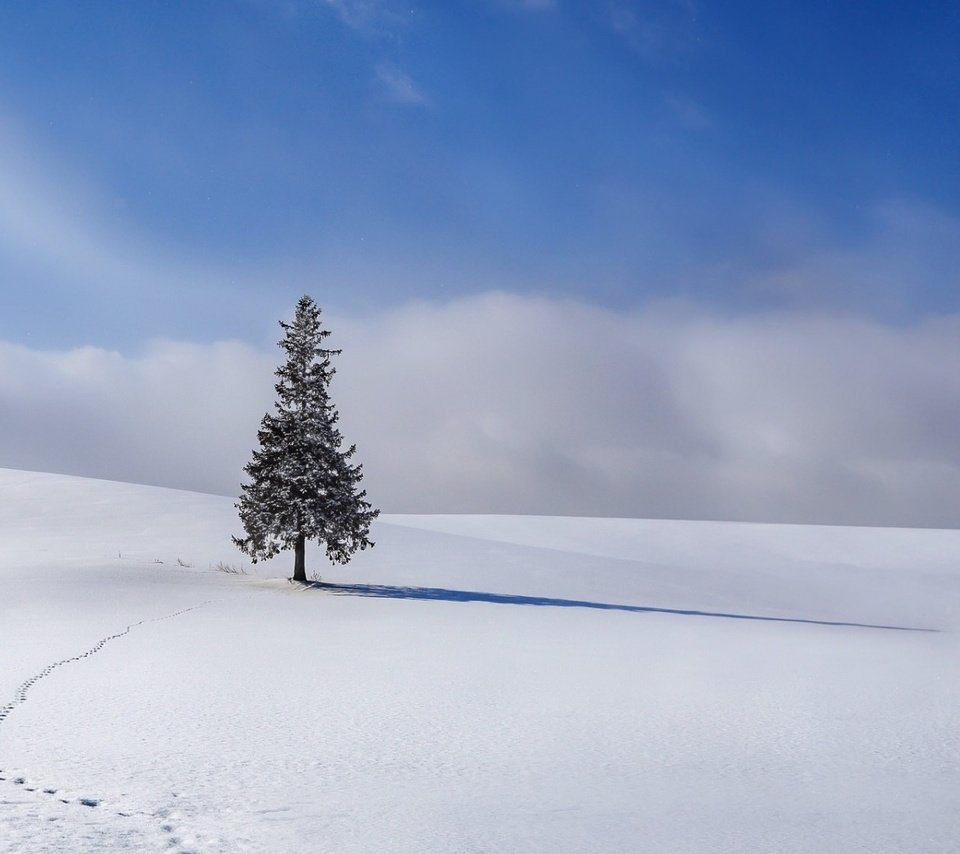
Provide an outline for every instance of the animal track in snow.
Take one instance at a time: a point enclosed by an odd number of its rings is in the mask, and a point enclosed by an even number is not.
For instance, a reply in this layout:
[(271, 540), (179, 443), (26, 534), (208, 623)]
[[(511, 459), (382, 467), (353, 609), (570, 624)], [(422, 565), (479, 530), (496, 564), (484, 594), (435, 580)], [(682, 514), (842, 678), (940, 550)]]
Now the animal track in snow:
[[(38, 792), (50, 796), (58, 795), (59, 790), (52, 787), (43, 787), (22, 775), (7, 777), (4, 769), (0, 769), (0, 782), (9, 782), (16, 786), (22, 787), (22, 791), (34, 793)], [(97, 807), (103, 803), (103, 799), (86, 796), (76, 797), (65, 797), (61, 795), (57, 800), (64, 804), (74, 803), (88, 807)]]
[[(26, 702), (28, 693), (35, 684), (61, 666), (87, 658), (98, 652), (109, 642), (124, 636), (131, 632), (134, 628), (150, 623), (171, 619), (209, 604), (210, 600), (197, 604), (160, 617), (145, 619), (128, 625), (124, 630), (101, 639), (90, 649), (80, 654), (51, 663), (19, 686), (12, 700), (0, 708), (0, 727), (14, 709)], [(66, 805), (75, 804), (88, 808), (97, 808), (104, 804), (103, 798), (89, 796), (73, 797), (60, 796), (56, 799)], [(39, 785), (27, 785), (30, 781), (25, 776), (19, 775), (8, 778), (3, 768), (0, 768), (0, 782), (10, 782), (28, 792), (34, 793), (42, 789)], [(128, 817), (138, 815), (155, 819), (158, 815), (139, 811), (116, 811), (117, 816)], [(43, 795), (58, 796), (59, 790), (52, 787), (42, 788)], [(168, 840), (168, 847), (178, 846), (180, 841), (179, 837), (171, 836)], [(166, 826), (162, 829), (167, 832)]]
[[(89, 796), (75, 796), (52, 787), (43, 788), (24, 775), (0, 768), (0, 783), (9, 783), (16, 786), (22, 791), (41, 793), (48, 796), (56, 796), (51, 799), (69, 807), (106, 808), (114, 815), (123, 818), (138, 818), (145, 819), (149, 822), (160, 822), (158, 829), (164, 838), (164, 848), (176, 854), (195, 854), (196, 848), (192, 843), (196, 842), (189, 833), (185, 833), (178, 826), (182, 818), (181, 812), (174, 809), (161, 809), (151, 812), (140, 810), (125, 810), (114, 808), (104, 798)], [(49, 816), (47, 820), (52, 821), (62, 820), (57, 816)], [(0, 803), (13, 803), (12, 801), (0, 800)], [(176, 793), (170, 793), (174, 798), (178, 797)]]
[(51, 663), (42, 670), (22, 683), (15, 692), (14, 699), (0, 708), (0, 726), (14, 709), (25, 702), (29, 691), (38, 681), (46, 677), (56, 669), (66, 664), (82, 660), (100, 651), (108, 642), (127, 635), (131, 630), (144, 624), (166, 620), (176, 617), (209, 604), (209, 600), (161, 617), (145, 619), (129, 625), (122, 631), (101, 639), (90, 649), (80, 654)]
[[(50, 787), (42, 788), (28, 777), (22, 774), (0, 768), (0, 783), (6, 783), (17, 787), (17, 791), (36, 793), (50, 797), (50, 803), (58, 802), (69, 808), (106, 809), (114, 815), (124, 819), (142, 818), (149, 824), (160, 821), (159, 829), (162, 841), (158, 840), (158, 845), (172, 854), (194, 854), (192, 847), (183, 843), (191, 838), (188, 834), (184, 834), (175, 824), (180, 818), (180, 813), (166, 809), (149, 812), (142, 810), (122, 810), (114, 808), (103, 798), (88, 795), (78, 796)], [(63, 820), (67, 815), (47, 815), (46, 820), (51, 822)], [(5, 799), (0, 799), (0, 804), (13, 804), (22, 802)]]

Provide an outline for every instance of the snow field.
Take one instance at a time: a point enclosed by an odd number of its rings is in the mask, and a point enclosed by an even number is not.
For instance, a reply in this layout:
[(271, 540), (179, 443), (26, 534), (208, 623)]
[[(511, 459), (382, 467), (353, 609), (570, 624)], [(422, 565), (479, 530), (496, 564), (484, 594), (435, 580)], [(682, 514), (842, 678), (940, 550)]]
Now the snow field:
[[(416, 589), (349, 595), (208, 571), (217, 560), (240, 563), (228, 542), (237, 527), (229, 499), (53, 476), (0, 471), (3, 486), (0, 621), (0, 705), (54, 662), (96, 650), (39, 677), (0, 724), (0, 851), (614, 851), (687, 852), (952, 851), (960, 833), (960, 657), (956, 639), (960, 538), (953, 532), (814, 528), (620, 520), (517, 519), (506, 517), (383, 517), (374, 530), (378, 547), (324, 577), (337, 582), (504, 594), (500, 599), (472, 601)], [(838, 620), (945, 629), (917, 632), (534, 604), (547, 598), (813, 620)], [(287, 556), (266, 572), (288, 573)]]

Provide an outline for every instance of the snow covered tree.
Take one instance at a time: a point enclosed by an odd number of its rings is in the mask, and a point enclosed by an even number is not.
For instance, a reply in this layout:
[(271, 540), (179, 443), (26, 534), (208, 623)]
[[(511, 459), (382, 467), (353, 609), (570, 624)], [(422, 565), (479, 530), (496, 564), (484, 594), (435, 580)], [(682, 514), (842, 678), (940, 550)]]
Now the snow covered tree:
[(295, 549), (294, 581), (306, 581), (305, 542), (313, 539), (325, 544), (328, 557), (334, 562), (346, 563), (355, 551), (374, 545), (368, 537), (370, 523), (380, 514), (365, 500), (366, 492), (359, 488), (363, 466), (350, 462), (355, 453), (355, 445), (341, 450), (342, 436), (337, 428), (338, 414), (328, 395), (328, 386), (335, 372), (330, 359), (342, 351), (323, 349), (322, 342), (330, 333), (321, 326), (320, 309), (309, 296), (301, 297), (292, 323), (279, 322), (285, 334), (279, 345), (286, 353), (286, 362), (277, 369), (275, 412), (265, 414), (258, 432), (259, 446), (244, 470), (250, 479), (243, 486), (237, 507), (246, 537), (233, 537), (235, 544), (255, 562), (268, 559), (287, 548)]

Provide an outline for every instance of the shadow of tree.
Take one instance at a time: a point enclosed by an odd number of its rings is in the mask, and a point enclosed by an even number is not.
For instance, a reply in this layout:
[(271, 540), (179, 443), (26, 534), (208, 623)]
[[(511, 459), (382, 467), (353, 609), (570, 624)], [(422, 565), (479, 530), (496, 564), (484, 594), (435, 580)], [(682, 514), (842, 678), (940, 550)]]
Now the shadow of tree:
[(638, 613), (647, 613), (769, 622), (789, 623), (896, 631), (939, 633), (939, 629), (842, 621), (760, 615), (605, 603), (577, 600), (425, 587), (412, 587), (366, 584), (337, 584), (317, 581), (305, 584), (305, 588), (346, 595), (380, 598), (462, 602), (479, 602), (495, 604), (592, 609)]

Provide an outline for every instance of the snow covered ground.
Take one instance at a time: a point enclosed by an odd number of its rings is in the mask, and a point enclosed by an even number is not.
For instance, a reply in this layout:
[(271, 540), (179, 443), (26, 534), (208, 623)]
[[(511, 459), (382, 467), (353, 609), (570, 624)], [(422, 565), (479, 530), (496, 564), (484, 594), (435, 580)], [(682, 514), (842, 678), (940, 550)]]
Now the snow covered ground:
[(243, 564), (228, 538), (238, 530), (231, 499), (59, 476), (0, 470), (0, 851), (663, 852), (956, 852), (960, 824), (960, 532), (596, 519), (383, 516), (374, 529), (377, 548), (334, 570), (308, 552), (333, 588), (297, 589), (286, 582), (291, 555), (244, 577), (210, 570), (215, 563)]

